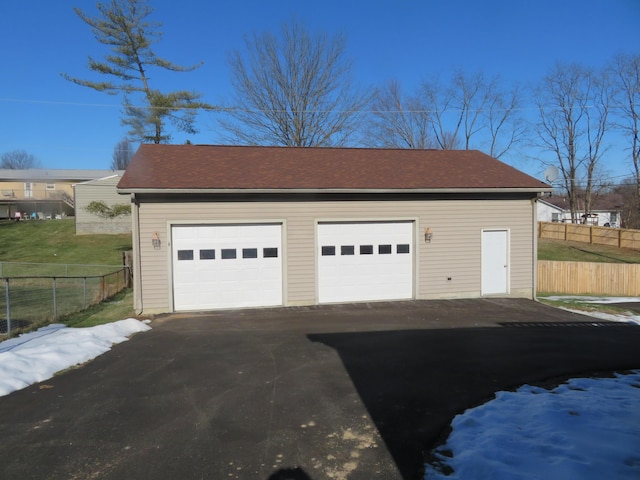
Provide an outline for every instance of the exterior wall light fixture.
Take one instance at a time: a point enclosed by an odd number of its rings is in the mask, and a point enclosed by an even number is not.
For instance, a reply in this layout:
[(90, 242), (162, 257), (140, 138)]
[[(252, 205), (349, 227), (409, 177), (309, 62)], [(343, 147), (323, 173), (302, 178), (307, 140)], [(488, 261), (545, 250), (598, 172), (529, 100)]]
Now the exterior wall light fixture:
[(156, 250), (161, 248), (161, 241), (159, 237), (157, 232), (155, 232), (152, 239), (152, 244), (154, 249), (156, 249)]
[(432, 233), (431, 229), (428, 227), (427, 226), (424, 230), (424, 239), (426, 243), (431, 243), (433, 233), (432, 235)]

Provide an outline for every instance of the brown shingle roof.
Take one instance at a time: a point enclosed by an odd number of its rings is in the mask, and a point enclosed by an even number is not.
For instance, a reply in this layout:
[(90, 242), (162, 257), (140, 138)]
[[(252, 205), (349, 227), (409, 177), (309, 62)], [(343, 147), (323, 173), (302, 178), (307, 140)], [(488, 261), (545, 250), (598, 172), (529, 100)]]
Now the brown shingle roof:
[(401, 190), (496, 189), (545, 191), (551, 188), (542, 182), (481, 152), (469, 150), (460, 151), (382, 149), (236, 146), (179, 145), (142, 145), (134, 157), (118, 185), (123, 191), (194, 190)]

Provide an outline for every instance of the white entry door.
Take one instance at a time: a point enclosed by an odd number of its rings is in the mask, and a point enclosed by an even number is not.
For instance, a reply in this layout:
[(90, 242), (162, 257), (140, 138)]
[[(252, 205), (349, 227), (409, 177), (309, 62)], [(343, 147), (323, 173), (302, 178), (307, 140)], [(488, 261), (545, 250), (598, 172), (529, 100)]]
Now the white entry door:
[(319, 223), (317, 233), (318, 271), (318, 299), (320, 303), (383, 300), (409, 299), (413, 297), (413, 222), (351, 222), (347, 223)]
[(508, 230), (482, 230), (481, 265), (481, 284), (482, 295), (501, 294), (508, 293), (509, 264), (508, 260), (509, 234)]
[(281, 224), (251, 225), (181, 225), (172, 227), (172, 253), (174, 310), (202, 310), (224, 308), (283, 305), (282, 286)]

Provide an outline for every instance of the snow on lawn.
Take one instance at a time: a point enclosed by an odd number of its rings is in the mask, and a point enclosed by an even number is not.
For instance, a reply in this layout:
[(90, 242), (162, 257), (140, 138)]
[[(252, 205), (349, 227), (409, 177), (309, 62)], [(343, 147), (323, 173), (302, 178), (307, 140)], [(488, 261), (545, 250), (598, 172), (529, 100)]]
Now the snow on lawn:
[[(599, 480), (640, 480), (640, 369), (626, 374), (616, 374), (614, 378), (583, 378), (573, 379), (551, 390), (526, 385), (514, 392), (497, 392), (495, 399), (455, 417), (451, 425), (452, 431), (445, 444), (432, 452), (437, 461), (425, 466), (425, 480), (437, 479), (458, 480), (537, 480), (543, 478), (550, 480), (562, 479)], [(550, 300), (580, 301), (586, 303), (618, 303), (640, 301), (640, 298), (546, 297)], [(607, 320), (640, 324), (640, 316), (630, 314), (611, 314), (570, 310), (579, 313)]]
[[(609, 304), (614, 305), (617, 303), (629, 303), (640, 302), (640, 297), (605, 297), (583, 296), (549, 296), (543, 298), (546, 300), (561, 302), (569, 302), (587, 304)], [(585, 311), (577, 309), (565, 307), (558, 307), (570, 312), (586, 315), (604, 320), (611, 321), (640, 324), (640, 315), (636, 315), (631, 312), (624, 314), (614, 314), (596, 311)]]
[(624, 375), (618, 374), (613, 378), (587, 378), (573, 379), (551, 390), (526, 385), (514, 392), (498, 392), (494, 400), (459, 415), (452, 422), (453, 430), (446, 443), (433, 452), (438, 460), (449, 468), (447, 476), (442, 468), (427, 465), (424, 479), (505, 480), (561, 479), (600, 480), (640, 480), (640, 369)]
[(578, 301), (584, 303), (612, 304), (619, 303), (631, 303), (640, 302), (640, 297), (608, 297), (586, 296), (564, 295), (566, 296), (553, 296), (541, 297), (548, 300), (561, 301)]
[(131, 318), (124, 320), (88, 328), (70, 328), (61, 324), (52, 324), (0, 343), (0, 397), (33, 384), (51, 378), (55, 373), (78, 364), (88, 361), (109, 350), (113, 345), (127, 340), (130, 335), (151, 329), (148, 325), (138, 320)]

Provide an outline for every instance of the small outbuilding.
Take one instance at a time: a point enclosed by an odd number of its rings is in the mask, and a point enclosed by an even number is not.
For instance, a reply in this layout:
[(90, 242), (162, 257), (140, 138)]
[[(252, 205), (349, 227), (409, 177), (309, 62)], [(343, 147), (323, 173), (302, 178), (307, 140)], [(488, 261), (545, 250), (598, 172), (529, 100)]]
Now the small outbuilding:
[(88, 207), (93, 202), (102, 202), (105, 206), (112, 208), (119, 204), (130, 203), (118, 193), (116, 187), (122, 176), (123, 171), (116, 171), (108, 176), (79, 183), (74, 186), (74, 195), (76, 212), (75, 217), (76, 234), (80, 235), (87, 234), (125, 234), (131, 232), (131, 220), (130, 215), (122, 215), (111, 218), (105, 218), (89, 211)]
[(175, 145), (142, 145), (118, 184), (118, 192), (131, 195), (134, 262), (134, 287), (135, 309), (149, 313), (252, 307), (418, 299), (468, 298), (490, 296), (534, 298), (535, 294), (536, 238), (536, 204), (539, 194), (552, 191), (549, 185), (478, 151)]

